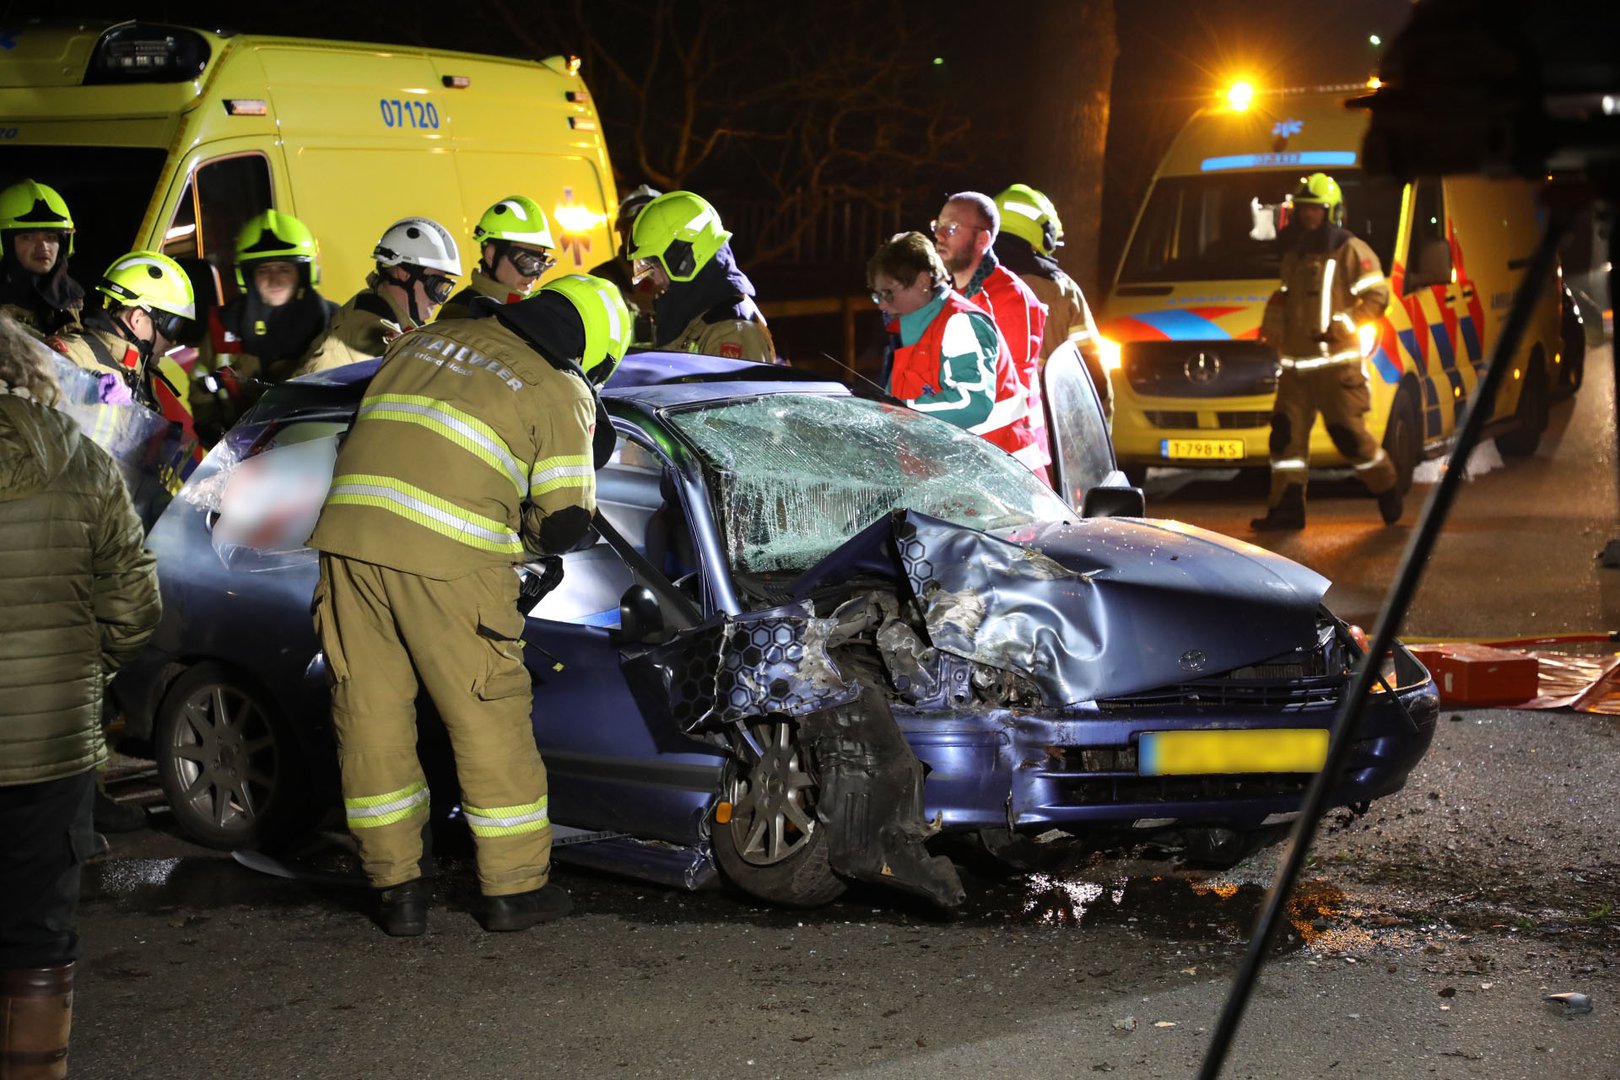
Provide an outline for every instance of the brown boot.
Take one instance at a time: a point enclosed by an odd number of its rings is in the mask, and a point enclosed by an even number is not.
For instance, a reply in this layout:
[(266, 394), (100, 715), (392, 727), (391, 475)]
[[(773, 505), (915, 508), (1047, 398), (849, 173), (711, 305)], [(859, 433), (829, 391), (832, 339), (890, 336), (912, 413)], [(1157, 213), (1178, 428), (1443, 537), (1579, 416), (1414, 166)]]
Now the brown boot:
[(68, 1048), (72, 1011), (74, 963), (50, 967), (0, 970), (0, 1080), (60, 1080), (67, 1075)]

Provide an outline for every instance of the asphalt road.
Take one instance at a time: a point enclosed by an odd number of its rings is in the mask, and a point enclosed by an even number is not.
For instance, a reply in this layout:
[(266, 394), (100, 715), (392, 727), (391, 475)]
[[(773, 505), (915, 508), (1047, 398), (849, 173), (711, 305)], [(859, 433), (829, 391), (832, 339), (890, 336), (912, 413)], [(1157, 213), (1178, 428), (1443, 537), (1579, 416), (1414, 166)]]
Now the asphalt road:
[[(577, 914), (520, 935), (485, 935), (470, 917), (470, 869), (454, 845), (443, 861), (431, 932), (417, 940), (389, 940), (368, 923), (358, 890), (268, 878), (172, 836), (157, 812), (151, 830), (114, 838), (115, 852), (87, 874), (72, 1075), (79, 1077), (1020, 1077), (1185, 1077), (1195, 1074), (1279, 854), (1271, 848), (1224, 874), (1192, 871), (1155, 846), (1091, 853), (1062, 840), (1038, 846), (1025, 873), (1000, 872), (963, 851), (971, 900), (963, 917), (949, 921), (868, 891), (812, 913), (765, 909), (722, 891), (688, 894), (562, 868)], [(1276, 955), (1266, 967), (1224, 1073), (1227, 1077), (1620, 1077), (1620, 720), (1571, 712), (1445, 711), (1434, 745), (1405, 788), (1361, 817), (1333, 814), (1317, 842)], [(1412, 633), (1471, 637), (1620, 626), (1620, 572), (1596, 570), (1592, 555), (1617, 528), (1613, 421), (1605, 350), (1591, 356), (1581, 398), (1554, 408), (1554, 429), (1538, 457), (1479, 475), (1467, 486), (1407, 626)], [(1374, 505), (1341, 481), (1314, 484), (1307, 533), (1266, 543), (1334, 578), (1330, 604), (1370, 626), (1411, 528), (1378, 526)], [(1221, 485), (1158, 473), (1150, 478), (1150, 510), (1243, 536), (1263, 493), (1251, 480)], [(149, 776), (129, 762), (114, 789), (128, 801), (155, 803)], [(1572, 1015), (1544, 994), (1584, 992), (1593, 1010)]]

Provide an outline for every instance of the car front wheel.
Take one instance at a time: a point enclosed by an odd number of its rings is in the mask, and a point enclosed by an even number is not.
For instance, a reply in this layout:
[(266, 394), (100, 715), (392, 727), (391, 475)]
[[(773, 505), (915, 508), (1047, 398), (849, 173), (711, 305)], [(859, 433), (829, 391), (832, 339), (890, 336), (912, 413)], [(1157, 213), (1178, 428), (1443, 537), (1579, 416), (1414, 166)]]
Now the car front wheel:
[(159, 777), (177, 825), (188, 837), (205, 846), (221, 849), (249, 846), (290, 831), (300, 817), (300, 762), (297, 747), (275, 707), (259, 692), (250, 688), (221, 664), (204, 663), (186, 672), (170, 687), (157, 713), (154, 736)]
[(742, 891), (763, 900), (788, 906), (813, 907), (833, 901), (847, 888), (829, 867), (827, 828), (815, 818), (818, 784), (794, 723), (779, 717), (750, 722), (748, 740), (737, 740), (736, 755), (725, 770), (712, 838), (715, 857), (725, 875)]

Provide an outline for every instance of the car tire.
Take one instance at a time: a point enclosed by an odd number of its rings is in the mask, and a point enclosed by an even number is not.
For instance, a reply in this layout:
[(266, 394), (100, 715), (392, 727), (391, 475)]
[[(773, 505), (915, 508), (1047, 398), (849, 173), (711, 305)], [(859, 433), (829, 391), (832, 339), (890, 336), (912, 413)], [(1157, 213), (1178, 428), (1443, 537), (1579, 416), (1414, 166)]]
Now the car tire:
[(1415, 470), (1422, 456), (1423, 436), (1416, 392), (1411, 385), (1402, 385), (1392, 404), (1386, 426), (1382, 445), (1395, 470), (1397, 489), (1404, 495), (1411, 489)]
[(756, 898), (791, 907), (818, 907), (839, 898), (848, 886), (830, 868), (827, 829), (815, 816), (815, 803), (819, 788), (806, 750), (799, 741), (797, 725), (784, 717), (773, 717), (750, 722), (748, 727), (763, 755), (744, 745), (728, 764), (722, 776), (722, 815), (717, 815), (711, 838), (714, 855), (722, 872), (738, 889)]
[(1212, 870), (1229, 870), (1254, 854), (1284, 838), (1287, 834), (1287, 828), (1274, 826), (1249, 828), (1212, 827), (1182, 829), (1182, 861), (1190, 867)]
[(1502, 453), (1516, 457), (1530, 457), (1537, 451), (1548, 422), (1549, 398), (1547, 382), (1539, 356), (1527, 370), (1515, 412), (1516, 426), (1510, 431), (1496, 438), (1497, 447)]
[(293, 835), (312, 818), (310, 805), (302, 795), (305, 770), (298, 745), (270, 699), (219, 663), (202, 663), (185, 672), (169, 687), (157, 711), (153, 734), (158, 775), (177, 827), (189, 838), (207, 847), (225, 850), (258, 845)]

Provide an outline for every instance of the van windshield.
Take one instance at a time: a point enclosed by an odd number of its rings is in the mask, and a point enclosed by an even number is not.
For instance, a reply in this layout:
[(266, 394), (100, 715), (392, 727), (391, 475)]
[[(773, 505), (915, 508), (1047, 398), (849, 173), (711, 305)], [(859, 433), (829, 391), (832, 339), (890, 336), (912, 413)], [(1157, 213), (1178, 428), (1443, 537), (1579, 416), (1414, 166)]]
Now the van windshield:
[[(1281, 267), (1275, 239), (1281, 205), (1300, 180), (1299, 170), (1278, 171), (1217, 173), (1162, 178), (1155, 183), (1120, 270), (1119, 283), (1277, 279)], [(1386, 272), (1390, 267), (1400, 209), (1402, 185), (1396, 180), (1368, 178), (1353, 170), (1333, 174), (1344, 194), (1347, 227), (1372, 247)]]
[(8, 146), (0, 162), (0, 189), (24, 179), (33, 179), (54, 188), (66, 201), (75, 225), (74, 250), (70, 273), (88, 290), (113, 260), (132, 249), (166, 158), (165, 148), (30, 146)]

